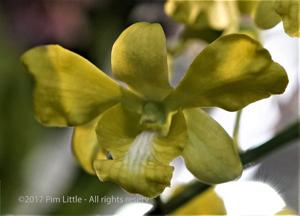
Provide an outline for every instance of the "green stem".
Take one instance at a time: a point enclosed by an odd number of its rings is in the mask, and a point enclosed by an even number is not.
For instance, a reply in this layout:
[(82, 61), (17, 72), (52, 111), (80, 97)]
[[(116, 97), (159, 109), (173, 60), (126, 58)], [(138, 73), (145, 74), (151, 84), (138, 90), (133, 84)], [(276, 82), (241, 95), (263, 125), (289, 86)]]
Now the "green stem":
[(233, 137), (235, 144), (236, 142), (237, 148), (238, 146), (239, 140), (239, 136), (240, 120), (241, 120), (242, 110), (238, 110), (240, 111), (237, 111), (236, 116), (234, 128), (233, 133)]
[(268, 141), (261, 145), (255, 148), (248, 150), (244, 153), (240, 155), (241, 159), (242, 162), (245, 168), (246, 168), (255, 164), (263, 157), (282, 147), (286, 144), (298, 138), (299, 138), (299, 122), (296, 122), (290, 126)]
[[(259, 146), (240, 154), (241, 160), (245, 169), (255, 164), (262, 158), (268, 155), (274, 151), (293, 141), (299, 137), (299, 122), (296, 122), (286, 129), (278, 134), (274, 137), (268, 141), (264, 143)], [(198, 182), (192, 182), (186, 187), (185, 191), (174, 197), (167, 202), (163, 204), (163, 203), (159, 205), (159, 211), (157, 206), (156, 206), (144, 215), (157, 215), (168, 214), (172, 212), (179, 207), (183, 205), (210, 187), (211, 186)]]

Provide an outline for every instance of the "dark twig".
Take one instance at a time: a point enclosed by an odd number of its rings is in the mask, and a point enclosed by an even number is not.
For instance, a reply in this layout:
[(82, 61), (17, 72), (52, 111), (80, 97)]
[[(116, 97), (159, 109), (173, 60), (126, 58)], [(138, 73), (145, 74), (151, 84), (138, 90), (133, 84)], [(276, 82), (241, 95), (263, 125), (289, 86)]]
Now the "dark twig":
[[(296, 122), (286, 129), (284, 130), (268, 141), (255, 148), (248, 150), (240, 155), (241, 160), (245, 169), (257, 163), (261, 159), (276, 150), (293, 141), (299, 137), (299, 122)], [(162, 215), (167, 214), (173, 211), (179, 207), (183, 205), (210, 187), (211, 186), (198, 182), (193, 182), (188, 185), (184, 191), (171, 199), (165, 203), (160, 203), (159, 207), (155, 205), (150, 211), (145, 214), (147, 215)]]

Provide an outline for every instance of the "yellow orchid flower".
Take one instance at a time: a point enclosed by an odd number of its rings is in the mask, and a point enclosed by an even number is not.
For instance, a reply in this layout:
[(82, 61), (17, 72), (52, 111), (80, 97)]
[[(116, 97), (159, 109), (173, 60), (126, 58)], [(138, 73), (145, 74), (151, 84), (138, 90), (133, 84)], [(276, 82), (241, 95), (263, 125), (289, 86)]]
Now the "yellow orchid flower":
[(287, 34), (292, 37), (300, 37), (300, 18), (299, 14), (300, 8), (300, 0), (268, 0), (270, 1), (259, 0), (256, 9), (254, 13), (255, 21), (258, 26), (263, 29), (268, 29), (273, 27), (281, 21), (283, 22), (284, 29)]
[(253, 29), (253, 25), (248, 22), (242, 22), (242, 16), (251, 12), (256, 3), (255, 1), (231, 0), (230, 1), (210, 0), (167, 0), (164, 6), (165, 13), (176, 21), (176, 22), (184, 24), (184, 28), (180, 34), (178, 45), (173, 48), (169, 49), (170, 52), (175, 54), (181, 51), (190, 40), (202, 40), (210, 43), (220, 36), (235, 33), (239, 33), (246, 34), (255, 39), (257, 38), (257, 32)]
[(273, 27), (281, 21), (283, 22), (284, 29), (287, 34), (292, 37), (300, 37), (300, 18), (299, 14), (300, 8), (300, 0), (237, 0), (228, 1), (208, 0), (167, 0), (165, 7), (165, 13), (178, 22), (182, 23), (194, 29), (203, 29), (209, 27), (216, 30), (225, 30), (225, 35), (228, 31), (232, 33), (239, 30), (239, 26), (240, 14), (250, 14), (252, 15), (257, 26), (263, 29), (268, 29)]
[(171, 17), (178, 22), (186, 25), (190, 28), (199, 30), (202, 29), (211, 28), (215, 30), (226, 31), (231, 31), (231, 29), (235, 29), (237, 27), (239, 16), (238, 5), (236, 1), (230, 1), (208, 0), (168, 0), (165, 4), (165, 11), (167, 15)]
[(73, 151), (84, 169), (90, 173), (96, 173), (100, 180), (116, 182), (129, 192), (141, 194), (150, 197), (158, 196), (170, 182), (173, 168), (170, 163), (175, 157), (183, 156), (187, 167), (200, 181), (213, 184), (229, 181), (238, 177), (242, 171), (242, 166), (232, 139), (219, 124), (198, 107), (216, 106), (232, 111), (238, 110), (250, 103), (268, 97), (272, 94), (280, 94), (285, 90), (288, 80), (286, 73), (280, 65), (272, 61), (270, 54), (256, 41), (247, 36), (239, 34), (228, 35), (218, 39), (208, 46), (197, 56), (179, 85), (174, 90), (169, 83), (165, 34), (160, 25), (141, 22), (132, 25), (123, 31), (113, 46), (111, 55), (112, 71), (115, 78), (127, 84), (120, 85), (84, 58), (58, 45), (39, 46), (28, 51), (22, 56), (22, 61), (35, 80), (34, 103), (36, 117), (43, 125), (64, 127), (69, 126), (75, 127), (72, 145)]

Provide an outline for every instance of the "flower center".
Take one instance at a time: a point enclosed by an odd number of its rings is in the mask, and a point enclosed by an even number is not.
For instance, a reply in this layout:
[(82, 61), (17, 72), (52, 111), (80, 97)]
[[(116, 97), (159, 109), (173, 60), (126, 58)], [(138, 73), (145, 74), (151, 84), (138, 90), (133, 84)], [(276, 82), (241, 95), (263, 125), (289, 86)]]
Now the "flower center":
[(172, 115), (172, 114), (165, 111), (164, 107), (160, 104), (152, 102), (149, 102), (144, 105), (142, 114), (140, 119), (140, 123), (142, 126), (144, 130), (156, 131), (159, 135), (163, 136), (167, 136), (170, 126)]

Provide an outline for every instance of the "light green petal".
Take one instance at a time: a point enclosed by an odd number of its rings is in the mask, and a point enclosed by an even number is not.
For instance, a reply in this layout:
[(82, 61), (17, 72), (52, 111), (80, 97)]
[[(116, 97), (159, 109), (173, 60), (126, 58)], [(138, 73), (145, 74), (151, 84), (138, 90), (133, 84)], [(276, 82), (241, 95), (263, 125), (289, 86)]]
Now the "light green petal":
[(136, 116), (123, 109), (121, 105), (116, 105), (103, 114), (98, 123), (97, 130), (98, 140), (103, 147), (112, 154), (112, 160), (98, 160), (93, 163), (98, 176), (101, 181), (112, 181), (118, 184), (130, 193), (138, 193), (150, 197), (154, 197), (158, 195), (170, 184), (170, 180), (172, 176), (173, 167), (169, 166), (170, 161), (182, 154), (183, 149), (187, 142), (187, 132), (184, 117), (182, 113), (174, 114), (169, 133), (166, 137), (160, 137), (155, 131), (140, 131), (140, 127)]
[(176, 21), (182, 23), (183, 23), (191, 27), (199, 29), (206, 27), (209, 25), (208, 20), (206, 14), (206, 12), (213, 3), (214, 2), (206, 1), (200, 1), (194, 0), (196, 1), (184, 0), (168, 0), (165, 4), (165, 13)]
[(187, 167), (191, 173), (201, 181), (210, 184), (216, 184), (226, 182), (234, 179), (240, 176), (242, 171), (242, 165), (233, 141), (230, 137), (220, 125), (203, 111), (197, 108), (184, 110), (184, 114), (187, 124), (189, 139), (189, 144), (184, 148), (183, 156)]
[(93, 165), (94, 160), (106, 159), (106, 155), (105, 151), (101, 148), (98, 142), (95, 130), (97, 125), (98, 119), (97, 119), (85, 125), (76, 127), (74, 128), (72, 140), (72, 149), (73, 153), (82, 167), (83, 167), (85, 171), (91, 174), (95, 174), (94, 168)]
[(271, 57), (267, 50), (262, 47), (259, 43), (246, 35), (238, 34), (231, 34), (218, 39), (205, 48), (196, 58), (188, 70), (184, 78), (174, 92), (167, 98), (165, 102), (171, 109), (175, 109), (179, 107), (207, 107), (216, 106), (231, 111), (239, 110), (248, 104), (267, 97), (284, 92), (288, 82), (288, 78), (284, 69), (278, 64), (272, 61)]
[(300, 1), (298, 0), (274, 0), (270, 1), (262, 1), (258, 4), (255, 15), (255, 22), (260, 28), (267, 29), (271, 28), (277, 24), (282, 20), (285, 31), (289, 36), (296, 37), (300, 37), (300, 15), (299, 17)]
[(268, 29), (273, 27), (281, 21), (281, 19), (274, 9), (275, 1), (277, 0), (272, 0), (264, 1), (266, 0), (261, 0), (258, 4), (255, 12), (254, 19), (257, 26), (263, 29)]
[(114, 75), (119, 79), (127, 83), (132, 88), (146, 98), (150, 100), (159, 101), (168, 95), (171, 89), (168, 80), (168, 71), (167, 60), (166, 41), (165, 36), (161, 26), (158, 24), (152, 24), (141, 22), (132, 25), (122, 32), (122, 33), (116, 41), (112, 49), (112, 70)]
[(35, 80), (34, 101), (34, 105), (35, 113), (39, 121), (44, 124), (50, 126), (74, 126), (83, 124), (89, 122), (97, 116), (104, 110), (118, 102), (121, 96), (120, 89), (116, 82), (111, 79), (87, 60), (80, 56), (58, 45), (49, 45), (34, 48), (26, 52), (22, 57), (22, 61), (33, 76)]
[(230, 26), (235, 19), (237, 19), (238, 14), (237, 13), (237, 9), (234, 1), (219, 1), (217, 0), (213, 2), (213, 4), (208, 9), (207, 14), (210, 26), (216, 30), (220, 30), (225, 29)]
[(257, 6), (257, 4), (260, 2), (257, 0), (238, 0), (238, 2), (237, 2), (239, 10), (241, 14), (247, 14), (252, 15), (254, 12)]
[(282, 19), (285, 31), (287, 34), (293, 37), (300, 37), (300, 1), (298, 0), (277, 0), (274, 5), (274, 9), (276, 12), (281, 18)]
[(235, 2), (214, 0), (209, 1), (189, 0), (168, 0), (165, 5), (165, 11), (167, 15), (171, 17), (178, 22), (183, 23), (191, 28), (198, 29), (208, 28), (209, 27), (216, 30), (223, 30), (227, 28), (231, 25), (233, 20), (236, 19), (236, 13), (232, 6), (236, 7)]

